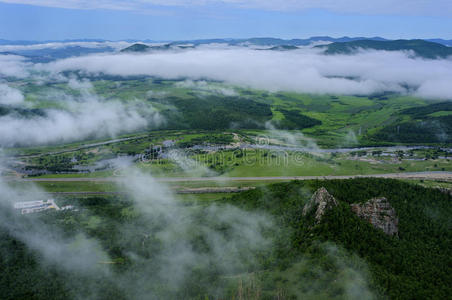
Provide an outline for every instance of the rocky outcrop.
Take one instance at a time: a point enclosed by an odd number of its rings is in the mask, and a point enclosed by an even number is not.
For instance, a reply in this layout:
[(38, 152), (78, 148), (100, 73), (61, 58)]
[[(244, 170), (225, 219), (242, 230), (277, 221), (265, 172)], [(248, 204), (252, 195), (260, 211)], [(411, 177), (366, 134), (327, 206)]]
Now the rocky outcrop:
[(311, 198), (305, 205), (302, 212), (303, 216), (305, 216), (310, 213), (314, 209), (316, 209), (315, 214), (315, 223), (318, 224), (321, 220), (326, 211), (338, 205), (336, 199), (330, 194), (328, 192), (323, 186), (315, 192)]
[(383, 230), (386, 234), (394, 236), (398, 236), (398, 218), (394, 209), (386, 198), (383, 197), (379, 198), (375, 198), (371, 199), (365, 203), (361, 204), (351, 204), (352, 211), (357, 214), (357, 216), (369, 222), (376, 228)]

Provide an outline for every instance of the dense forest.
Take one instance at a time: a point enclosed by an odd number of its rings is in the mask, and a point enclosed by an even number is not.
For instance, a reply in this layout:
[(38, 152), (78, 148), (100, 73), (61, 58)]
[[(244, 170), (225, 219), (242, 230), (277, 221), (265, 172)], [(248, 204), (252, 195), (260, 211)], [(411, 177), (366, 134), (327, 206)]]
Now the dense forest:
[[(167, 120), (164, 129), (200, 129), (213, 130), (234, 128), (237, 129), (264, 129), (266, 122), (272, 120), (273, 116), (270, 104), (262, 103), (245, 98), (239, 97), (224, 97), (211, 96), (207, 97), (199, 97), (186, 99), (181, 97), (168, 97), (163, 100), (165, 104), (172, 104), (177, 110), (165, 110), (163, 113)], [(320, 125), (321, 121), (309, 117), (304, 115), (298, 110), (280, 110), (284, 117), (280, 122), (273, 122), (275, 127), (283, 129), (299, 129), (308, 128), (316, 125)]]
[(243, 128), (263, 128), (265, 122), (272, 118), (272, 112), (269, 105), (260, 103), (250, 100), (233, 97), (200, 97), (193, 99), (187, 99), (179, 97), (167, 97), (164, 101), (176, 107), (177, 111), (169, 110), (162, 112), (167, 120), (166, 129), (189, 129), (191, 128), (216, 130), (214, 129)]
[(367, 39), (369, 40), (361, 40), (342, 42), (335, 42), (327, 45), (315, 46), (321, 48), (325, 48), (325, 54), (352, 54), (360, 49), (373, 50), (398, 51), (412, 51), (417, 56), (430, 59), (445, 58), (452, 54), (452, 49), (444, 45), (429, 41), (417, 39), (418, 40), (397, 40), (387, 41), (373, 40)]
[[(159, 262), (159, 255), (165, 250), (163, 237), (155, 233), (172, 224), (158, 214), (149, 219), (133, 208), (133, 203), (125, 197), (93, 197), (67, 199), (63, 201), (76, 202), (81, 212), (64, 212), (44, 213), (34, 216), (15, 216), (23, 219), (23, 226), (32, 226), (37, 220), (68, 238), (83, 233), (89, 238), (98, 240), (110, 259), (111, 273), (98, 271), (93, 273), (69, 272), (55, 264), (43, 263), (42, 255), (11, 235), (11, 231), (2, 228), (0, 243), (0, 299), (62, 299), (88, 297), (103, 299), (128, 299), (151, 294), (160, 299), (209, 299), (243, 297), (258, 299), (295, 299), (299, 298), (358, 299), (388, 298), (395, 299), (447, 299), (451, 293), (451, 265), (450, 250), (452, 245), (451, 196), (435, 189), (429, 189), (395, 180), (373, 179), (342, 180), (297, 182), (277, 184), (244, 192), (212, 203), (185, 202), (178, 209), (191, 212), (180, 220), (187, 218), (191, 221), (179, 229), (186, 234), (179, 237), (204, 259), (189, 267), (182, 282), (166, 281), (155, 275), (161, 271), (172, 272)], [(213, 257), (209, 256), (213, 249), (205, 233), (206, 227), (236, 246), (237, 238), (234, 234), (234, 224), (212, 215), (212, 209), (237, 207), (249, 214), (249, 219), (257, 218), (255, 214), (272, 216), (276, 226), (266, 227), (263, 235), (275, 237), (269, 248), (253, 249), (240, 242), (241, 247), (235, 256)], [(371, 198), (386, 196), (399, 216), (399, 237), (388, 236), (356, 216), (350, 209), (349, 203), (361, 203)], [(320, 187), (325, 187), (338, 201), (339, 205), (326, 213), (320, 224), (313, 226), (312, 216), (303, 217), (301, 211), (313, 192)], [(230, 275), (219, 267), (218, 261), (231, 259), (228, 264), (233, 265), (236, 258), (241, 262)], [(146, 277), (146, 285), (136, 284)]]
[(422, 109), (416, 108), (405, 109), (400, 112), (400, 116), (409, 116), (411, 120), (385, 126), (375, 134), (370, 137), (371, 140), (378, 141), (386, 141), (404, 143), (452, 143), (452, 116), (450, 113), (452, 110), (452, 104), (449, 102), (441, 102), (432, 104), (422, 107)]
[(312, 127), (317, 125), (321, 125), (322, 123), (321, 121), (304, 115), (301, 112), (297, 110), (284, 110), (280, 109), (279, 111), (284, 114), (284, 119), (278, 123), (276, 123), (277, 126), (282, 129), (286, 129), (290, 130), (297, 129), (302, 129)]
[(9, 115), (9, 114), (18, 116), (26, 118), (27, 117), (45, 116), (45, 112), (41, 109), (34, 109), (18, 108), (0, 104), (0, 117), (3, 116)]
[[(238, 205), (244, 205), (250, 208), (268, 210), (280, 217), (281, 223), (293, 229), (292, 243), (286, 257), (301, 255), (306, 252), (312, 252), (316, 245), (316, 241), (333, 242), (364, 259), (368, 265), (372, 276), (374, 290), (393, 299), (417, 299), (421, 298), (446, 299), (451, 292), (451, 263), (450, 250), (452, 246), (451, 196), (436, 190), (428, 189), (395, 180), (373, 179), (355, 179), (349, 180), (314, 181), (308, 183), (296, 182), (271, 186), (268, 193), (261, 190), (250, 191), (242, 194), (233, 199)], [(359, 219), (350, 209), (349, 204), (364, 202), (373, 197), (383, 197), (387, 197), (399, 216), (399, 238), (390, 237)], [(323, 186), (339, 200), (340, 206), (328, 212), (322, 223), (311, 231), (307, 229), (309, 222), (301, 217), (302, 203), (299, 191), (312, 191)]]

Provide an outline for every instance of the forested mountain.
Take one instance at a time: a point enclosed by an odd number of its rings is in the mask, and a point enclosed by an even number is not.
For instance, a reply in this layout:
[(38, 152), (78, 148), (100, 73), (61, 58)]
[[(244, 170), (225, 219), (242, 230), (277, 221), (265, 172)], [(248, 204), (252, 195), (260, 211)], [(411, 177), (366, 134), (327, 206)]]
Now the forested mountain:
[[(326, 264), (327, 256), (319, 243), (331, 242), (364, 259), (368, 266), (371, 274), (371, 285), (378, 298), (387, 296), (391, 299), (407, 299), (424, 298), (439, 299), (446, 298), (451, 294), (450, 250), (452, 246), (451, 196), (438, 190), (424, 188), (395, 180), (371, 179), (355, 179), (349, 180), (314, 181), (308, 182), (295, 182), (283, 184), (275, 184), (264, 190), (256, 190), (245, 192), (230, 200), (237, 205), (253, 209), (269, 211), (279, 219), (281, 225), (292, 229), (290, 246), (280, 262), (282, 264), (304, 255), (319, 252), (315, 257)], [(375, 197), (386, 197), (394, 208), (399, 219), (399, 228), (398, 237), (390, 236), (375, 228), (366, 221), (359, 218), (352, 212), (350, 204), (364, 202)], [(338, 205), (327, 211), (319, 224), (313, 227), (313, 216), (302, 217), (302, 212), (308, 196), (302, 194), (324, 186), (338, 201)], [(327, 297), (335, 298), (334, 294), (331, 290)], [(324, 272), (335, 272), (327, 267)], [(329, 287), (321, 286), (318, 292)]]
[(326, 45), (316, 46), (320, 48), (325, 48), (325, 54), (350, 54), (355, 52), (360, 49), (380, 50), (391, 51), (413, 51), (416, 56), (432, 59), (441, 58), (445, 58), (452, 54), (452, 48), (446, 46), (438, 43), (421, 40), (395, 40), (389, 41), (367, 40), (356, 40), (358, 41), (342, 42), (336, 42)]
[(148, 51), (151, 47), (144, 44), (138, 43), (136, 43), (128, 47), (121, 50), (121, 52), (144, 52)]
[[(437, 189), (429, 189), (395, 180), (373, 179), (356, 179), (352, 180), (313, 181), (276, 184), (241, 193), (233, 197), (201, 205), (184, 204), (185, 209), (194, 212), (194, 224), (190, 224), (189, 236), (183, 236), (191, 248), (206, 254), (214, 250), (201, 233), (208, 227), (227, 238), (234, 226), (223, 219), (212, 219), (209, 215), (212, 210), (233, 206), (243, 210), (253, 219), (257, 214), (273, 216), (275, 224), (268, 232), (274, 238), (271, 248), (264, 249), (247, 264), (245, 273), (228, 275), (208, 264), (200, 264), (193, 269), (188, 268), (185, 281), (162, 281), (149, 273), (145, 266), (154, 266), (154, 272), (163, 266), (154, 264), (165, 242), (158, 234), (163, 225), (147, 219), (138, 211), (134, 211), (129, 200), (119, 197), (96, 197), (80, 198), (77, 203), (82, 212), (53, 213), (37, 216), (49, 226), (54, 226), (69, 236), (85, 233), (90, 239), (97, 239), (102, 247), (113, 258), (111, 273), (73, 273), (64, 271), (56, 265), (43, 264), (41, 255), (13, 237), (6, 231), (1, 231), (0, 254), (0, 299), (65, 299), (91, 295), (96, 292), (100, 299), (124, 299), (132, 293), (136, 295), (148, 291), (167, 299), (215, 299), (221, 295), (225, 298), (235, 297), (241, 291), (254, 299), (320, 299), (420, 299), (447, 299), (451, 293), (450, 250), (452, 246), (451, 221), (451, 196)], [(389, 235), (355, 214), (349, 205), (363, 203), (374, 197), (386, 197), (394, 210), (398, 221), (398, 235)], [(126, 282), (124, 274), (146, 278), (150, 281), (138, 291), (118, 282)], [(315, 221), (306, 204), (322, 205), (321, 201), (330, 201), (323, 209), (321, 217)], [(243, 286), (227, 285), (225, 280), (235, 279), (244, 279)], [(124, 229), (137, 227), (139, 232), (124, 233)], [(312, 199), (311, 194), (323, 187), (319, 193)]]

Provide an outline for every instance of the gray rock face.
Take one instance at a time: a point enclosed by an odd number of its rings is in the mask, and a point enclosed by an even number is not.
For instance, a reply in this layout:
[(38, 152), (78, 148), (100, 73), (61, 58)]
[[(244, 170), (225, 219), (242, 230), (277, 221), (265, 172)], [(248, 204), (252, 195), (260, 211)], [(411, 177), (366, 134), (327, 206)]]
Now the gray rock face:
[(386, 198), (382, 197), (383, 198), (374, 198), (370, 200), (363, 204), (351, 204), (352, 211), (357, 214), (357, 216), (369, 222), (376, 228), (383, 230), (386, 234), (394, 236), (398, 236), (398, 218), (394, 209)]
[(315, 216), (315, 221), (317, 225), (321, 220), (326, 211), (338, 205), (336, 199), (330, 194), (328, 192), (323, 186), (315, 192), (311, 198), (305, 205), (302, 213), (305, 217), (311, 210), (316, 209)]

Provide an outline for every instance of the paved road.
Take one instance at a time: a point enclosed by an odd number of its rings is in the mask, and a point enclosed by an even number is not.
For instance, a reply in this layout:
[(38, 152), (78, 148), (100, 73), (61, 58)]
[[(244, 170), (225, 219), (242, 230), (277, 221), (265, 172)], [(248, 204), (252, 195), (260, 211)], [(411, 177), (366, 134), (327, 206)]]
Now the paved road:
[[(184, 188), (182, 189), (178, 188), (174, 189), (174, 193), (179, 194), (206, 194), (223, 193), (221, 194), (228, 193), (237, 193), (250, 190), (255, 189), (255, 187), (208, 187), (206, 188)], [(56, 196), (61, 195), (118, 195), (127, 194), (126, 192), (110, 191), (99, 192), (99, 191), (73, 191), (69, 192), (41, 192), (44, 194), (51, 194)]]
[(125, 141), (141, 139), (145, 138), (149, 135), (142, 135), (138, 136), (115, 139), (102, 142), (93, 143), (89, 144), (83, 144), (77, 147), (73, 148), (65, 149), (57, 151), (47, 152), (38, 154), (34, 154), (26, 155), (28, 154), (14, 156), (14, 158), (31, 158), (44, 156), (49, 155), (55, 155), (65, 153), (78, 151), (84, 149), (96, 147), (104, 145), (112, 144)]
[[(160, 182), (207, 182), (246, 181), (275, 181), (302, 180), (325, 179), (341, 179), (364, 178), (382, 178), (405, 179), (418, 179), (443, 180), (452, 181), (452, 172), (416, 172), (410, 173), (394, 173), (382, 174), (360, 175), (350, 175), (328, 176), (281, 176), (259, 177), (174, 177), (154, 178)], [(40, 182), (113, 182), (121, 180), (121, 177), (103, 177), (95, 178), (81, 177), (79, 178), (76, 177), (72, 178), (34, 178), (12, 179), (13, 180)]]

